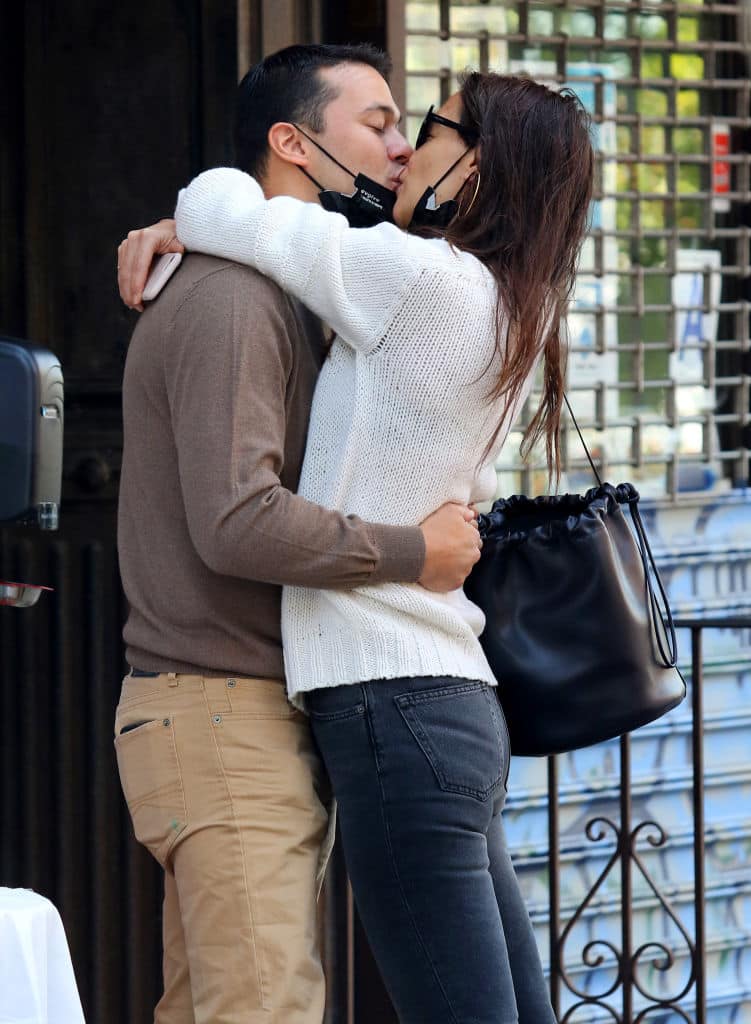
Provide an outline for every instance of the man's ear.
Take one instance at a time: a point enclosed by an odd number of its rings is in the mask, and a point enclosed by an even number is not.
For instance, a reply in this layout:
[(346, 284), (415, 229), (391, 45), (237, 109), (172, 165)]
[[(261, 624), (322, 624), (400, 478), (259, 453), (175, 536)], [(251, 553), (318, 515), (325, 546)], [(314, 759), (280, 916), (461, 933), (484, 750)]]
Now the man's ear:
[(278, 157), (288, 163), (294, 164), (298, 166), (307, 167), (309, 160), (305, 139), (293, 124), (285, 122), (277, 122), (272, 125), (268, 131), (267, 140), (270, 150)]

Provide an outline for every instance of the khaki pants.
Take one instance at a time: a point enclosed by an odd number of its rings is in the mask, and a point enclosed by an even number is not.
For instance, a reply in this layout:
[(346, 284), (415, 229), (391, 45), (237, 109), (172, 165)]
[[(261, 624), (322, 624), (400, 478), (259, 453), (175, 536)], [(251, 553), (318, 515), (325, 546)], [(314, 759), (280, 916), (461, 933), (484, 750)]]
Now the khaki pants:
[(150, 678), (126, 676), (116, 714), (115, 743), (120, 778), (138, 839), (165, 868), (164, 929), (164, 994), (155, 1011), (155, 1024), (321, 1024), (326, 994), (317, 939), (316, 902), (331, 843), (329, 784), (313, 745), (307, 719), (288, 704), (282, 684), (273, 680), (169, 674)]

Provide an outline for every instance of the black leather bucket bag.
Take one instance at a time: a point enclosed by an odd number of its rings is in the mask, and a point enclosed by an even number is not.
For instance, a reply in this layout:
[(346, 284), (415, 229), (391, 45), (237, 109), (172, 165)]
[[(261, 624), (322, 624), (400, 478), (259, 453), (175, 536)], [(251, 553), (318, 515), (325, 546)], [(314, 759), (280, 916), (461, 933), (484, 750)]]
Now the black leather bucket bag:
[[(480, 531), (484, 542), (482, 556), (465, 585), (467, 595), (485, 612), (487, 623), (480, 640), (499, 685), (498, 694), (508, 723), (513, 754), (540, 756), (573, 750), (621, 735), (658, 718), (685, 699), (686, 685), (678, 669), (675, 630), (665, 592), (657, 572), (638, 508), (639, 495), (631, 484), (600, 484), (585, 494), (530, 498), (521, 495), (497, 501), (489, 514), (480, 517)], [(623, 509), (628, 509), (634, 530), (629, 526)]]

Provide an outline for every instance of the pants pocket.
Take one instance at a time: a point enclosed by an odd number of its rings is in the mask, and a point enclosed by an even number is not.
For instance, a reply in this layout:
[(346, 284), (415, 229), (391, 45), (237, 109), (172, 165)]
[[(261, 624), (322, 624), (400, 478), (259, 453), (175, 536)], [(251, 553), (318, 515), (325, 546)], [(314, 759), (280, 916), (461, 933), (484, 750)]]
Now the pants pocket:
[(170, 717), (146, 722), (131, 729), (125, 724), (114, 740), (120, 780), (133, 824), (136, 839), (148, 849), (163, 867), (170, 851), (186, 824), (186, 806), (174, 732), (174, 720)]
[(508, 745), (497, 702), (486, 684), (480, 682), (446, 686), (395, 696), (398, 710), (429, 763), (443, 791), (467, 795), (483, 801), (506, 780), (509, 754)]
[(364, 716), (366, 709), (362, 685), (353, 684), (322, 688), (310, 692), (305, 695), (305, 705), (307, 713), (312, 720), (324, 723), (340, 721)]

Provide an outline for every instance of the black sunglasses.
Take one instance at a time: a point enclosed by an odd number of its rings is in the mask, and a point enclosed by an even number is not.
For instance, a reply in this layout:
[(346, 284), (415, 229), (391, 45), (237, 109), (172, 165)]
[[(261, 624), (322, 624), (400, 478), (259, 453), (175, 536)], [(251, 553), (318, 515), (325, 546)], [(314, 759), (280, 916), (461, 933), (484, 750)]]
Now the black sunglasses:
[(436, 123), (452, 128), (457, 131), (465, 142), (472, 147), (477, 141), (477, 135), (460, 123), (442, 116), (434, 113), (434, 105), (431, 105), (420, 127), (415, 144), (415, 149), (419, 148), (427, 141), (431, 124)]

